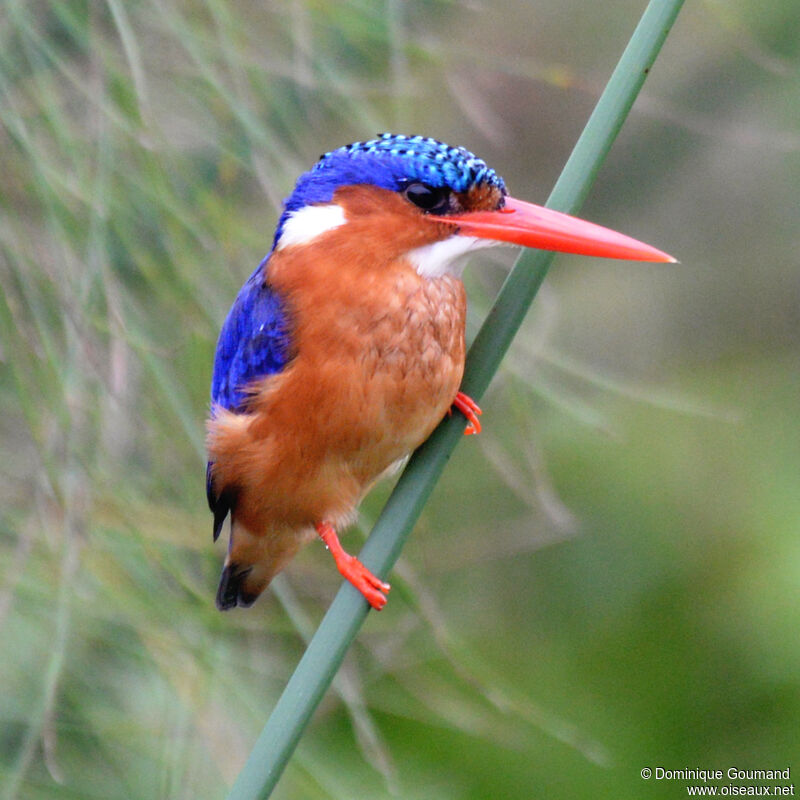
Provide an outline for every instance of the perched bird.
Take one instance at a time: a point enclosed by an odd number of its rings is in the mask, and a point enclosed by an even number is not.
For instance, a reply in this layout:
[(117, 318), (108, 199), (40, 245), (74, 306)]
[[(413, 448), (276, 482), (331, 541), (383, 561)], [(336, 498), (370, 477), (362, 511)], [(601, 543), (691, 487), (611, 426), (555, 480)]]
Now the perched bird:
[(241, 289), (223, 325), (214, 362), (208, 435), (207, 499), (214, 515), (213, 532), (216, 541), (228, 513), (231, 517), (230, 541), (216, 599), (219, 609), (250, 605), (302, 546), (318, 534), (331, 551), (338, 568), (376, 610), (384, 606), (389, 586), (341, 548), (336, 532), (353, 521), (360, 500), (375, 480), (419, 446), (453, 406), (466, 416), (468, 434), (480, 431), (478, 406), (458, 390), (464, 369), (466, 294), (461, 280), (462, 256), (476, 249), (502, 243), (609, 257), (672, 262), (668, 255), (608, 229), (511, 198), (498, 174), (470, 152), (426, 137), (384, 134), (374, 140), (355, 143), (326, 153), (298, 182), (283, 206), (271, 250)]

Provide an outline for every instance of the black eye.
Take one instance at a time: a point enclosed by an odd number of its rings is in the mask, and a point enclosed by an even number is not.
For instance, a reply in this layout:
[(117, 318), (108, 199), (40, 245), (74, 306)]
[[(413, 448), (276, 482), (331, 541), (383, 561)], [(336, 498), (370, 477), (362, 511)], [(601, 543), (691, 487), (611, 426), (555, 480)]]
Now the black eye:
[(404, 191), (407, 198), (414, 204), (426, 212), (445, 213), (449, 208), (449, 202), (450, 190), (445, 187), (433, 187), (421, 182), (416, 182), (408, 184)]

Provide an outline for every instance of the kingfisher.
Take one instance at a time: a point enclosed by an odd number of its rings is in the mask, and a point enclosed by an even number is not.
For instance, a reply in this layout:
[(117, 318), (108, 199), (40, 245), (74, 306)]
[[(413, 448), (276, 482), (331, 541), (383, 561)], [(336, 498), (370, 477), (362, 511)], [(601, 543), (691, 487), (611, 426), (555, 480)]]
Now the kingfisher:
[(328, 547), (342, 576), (357, 588), (372, 608), (382, 609), (390, 586), (342, 548), (337, 533), (354, 521), (359, 503), (374, 482), (409, 455), (453, 408), (464, 416), (467, 435), (480, 432), (480, 407), (459, 389), (464, 369), (466, 297), (461, 277), (466, 255), (483, 247), (506, 244), (597, 256), (650, 261), (675, 261), (665, 253), (612, 230), (510, 197), (503, 179), (473, 152), (428, 137), (388, 134), (334, 149), (299, 178), (280, 215), (270, 251), (241, 288), (223, 324), (216, 349), (207, 432), (207, 493), (216, 541), (229, 514), (231, 519), (228, 548), (215, 601), (219, 610), (251, 605), (302, 546), (318, 536)]

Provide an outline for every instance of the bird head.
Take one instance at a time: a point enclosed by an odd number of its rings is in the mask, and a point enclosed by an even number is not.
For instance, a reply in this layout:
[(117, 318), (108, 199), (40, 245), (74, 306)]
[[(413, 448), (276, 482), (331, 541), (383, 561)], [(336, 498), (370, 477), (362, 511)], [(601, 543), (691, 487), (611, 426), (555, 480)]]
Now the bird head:
[(300, 177), (292, 194), (286, 199), (273, 244), (273, 251), (311, 242), (329, 230), (346, 225), (348, 233), (363, 248), (380, 250), (387, 258), (405, 257), (423, 276), (432, 277), (459, 272), (460, 256), (476, 248), (505, 244), (604, 257), (648, 261), (675, 261), (672, 257), (652, 247), (598, 225), (508, 196), (504, 180), (482, 160), (462, 147), (453, 147), (429, 137), (385, 134), (370, 141), (353, 143), (324, 154), (313, 168)]

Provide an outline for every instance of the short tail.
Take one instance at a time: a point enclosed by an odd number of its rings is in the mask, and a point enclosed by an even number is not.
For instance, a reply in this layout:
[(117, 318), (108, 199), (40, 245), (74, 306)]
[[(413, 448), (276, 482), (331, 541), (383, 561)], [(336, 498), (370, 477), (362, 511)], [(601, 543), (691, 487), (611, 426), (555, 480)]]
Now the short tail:
[(217, 608), (223, 611), (239, 606), (250, 607), (267, 587), (273, 578), (294, 555), (302, 544), (315, 536), (314, 530), (280, 529), (266, 529), (262, 535), (252, 535), (234, 515), (231, 527), (231, 538), (225, 563), (220, 579), (216, 597)]
[(249, 607), (253, 604), (265, 587), (263, 587), (257, 591), (253, 591), (253, 586), (248, 587), (248, 579), (253, 570), (252, 566), (243, 567), (236, 564), (228, 564), (223, 568), (216, 596), (216, 605), (219, 610), (224, 611), (238, 606)]

